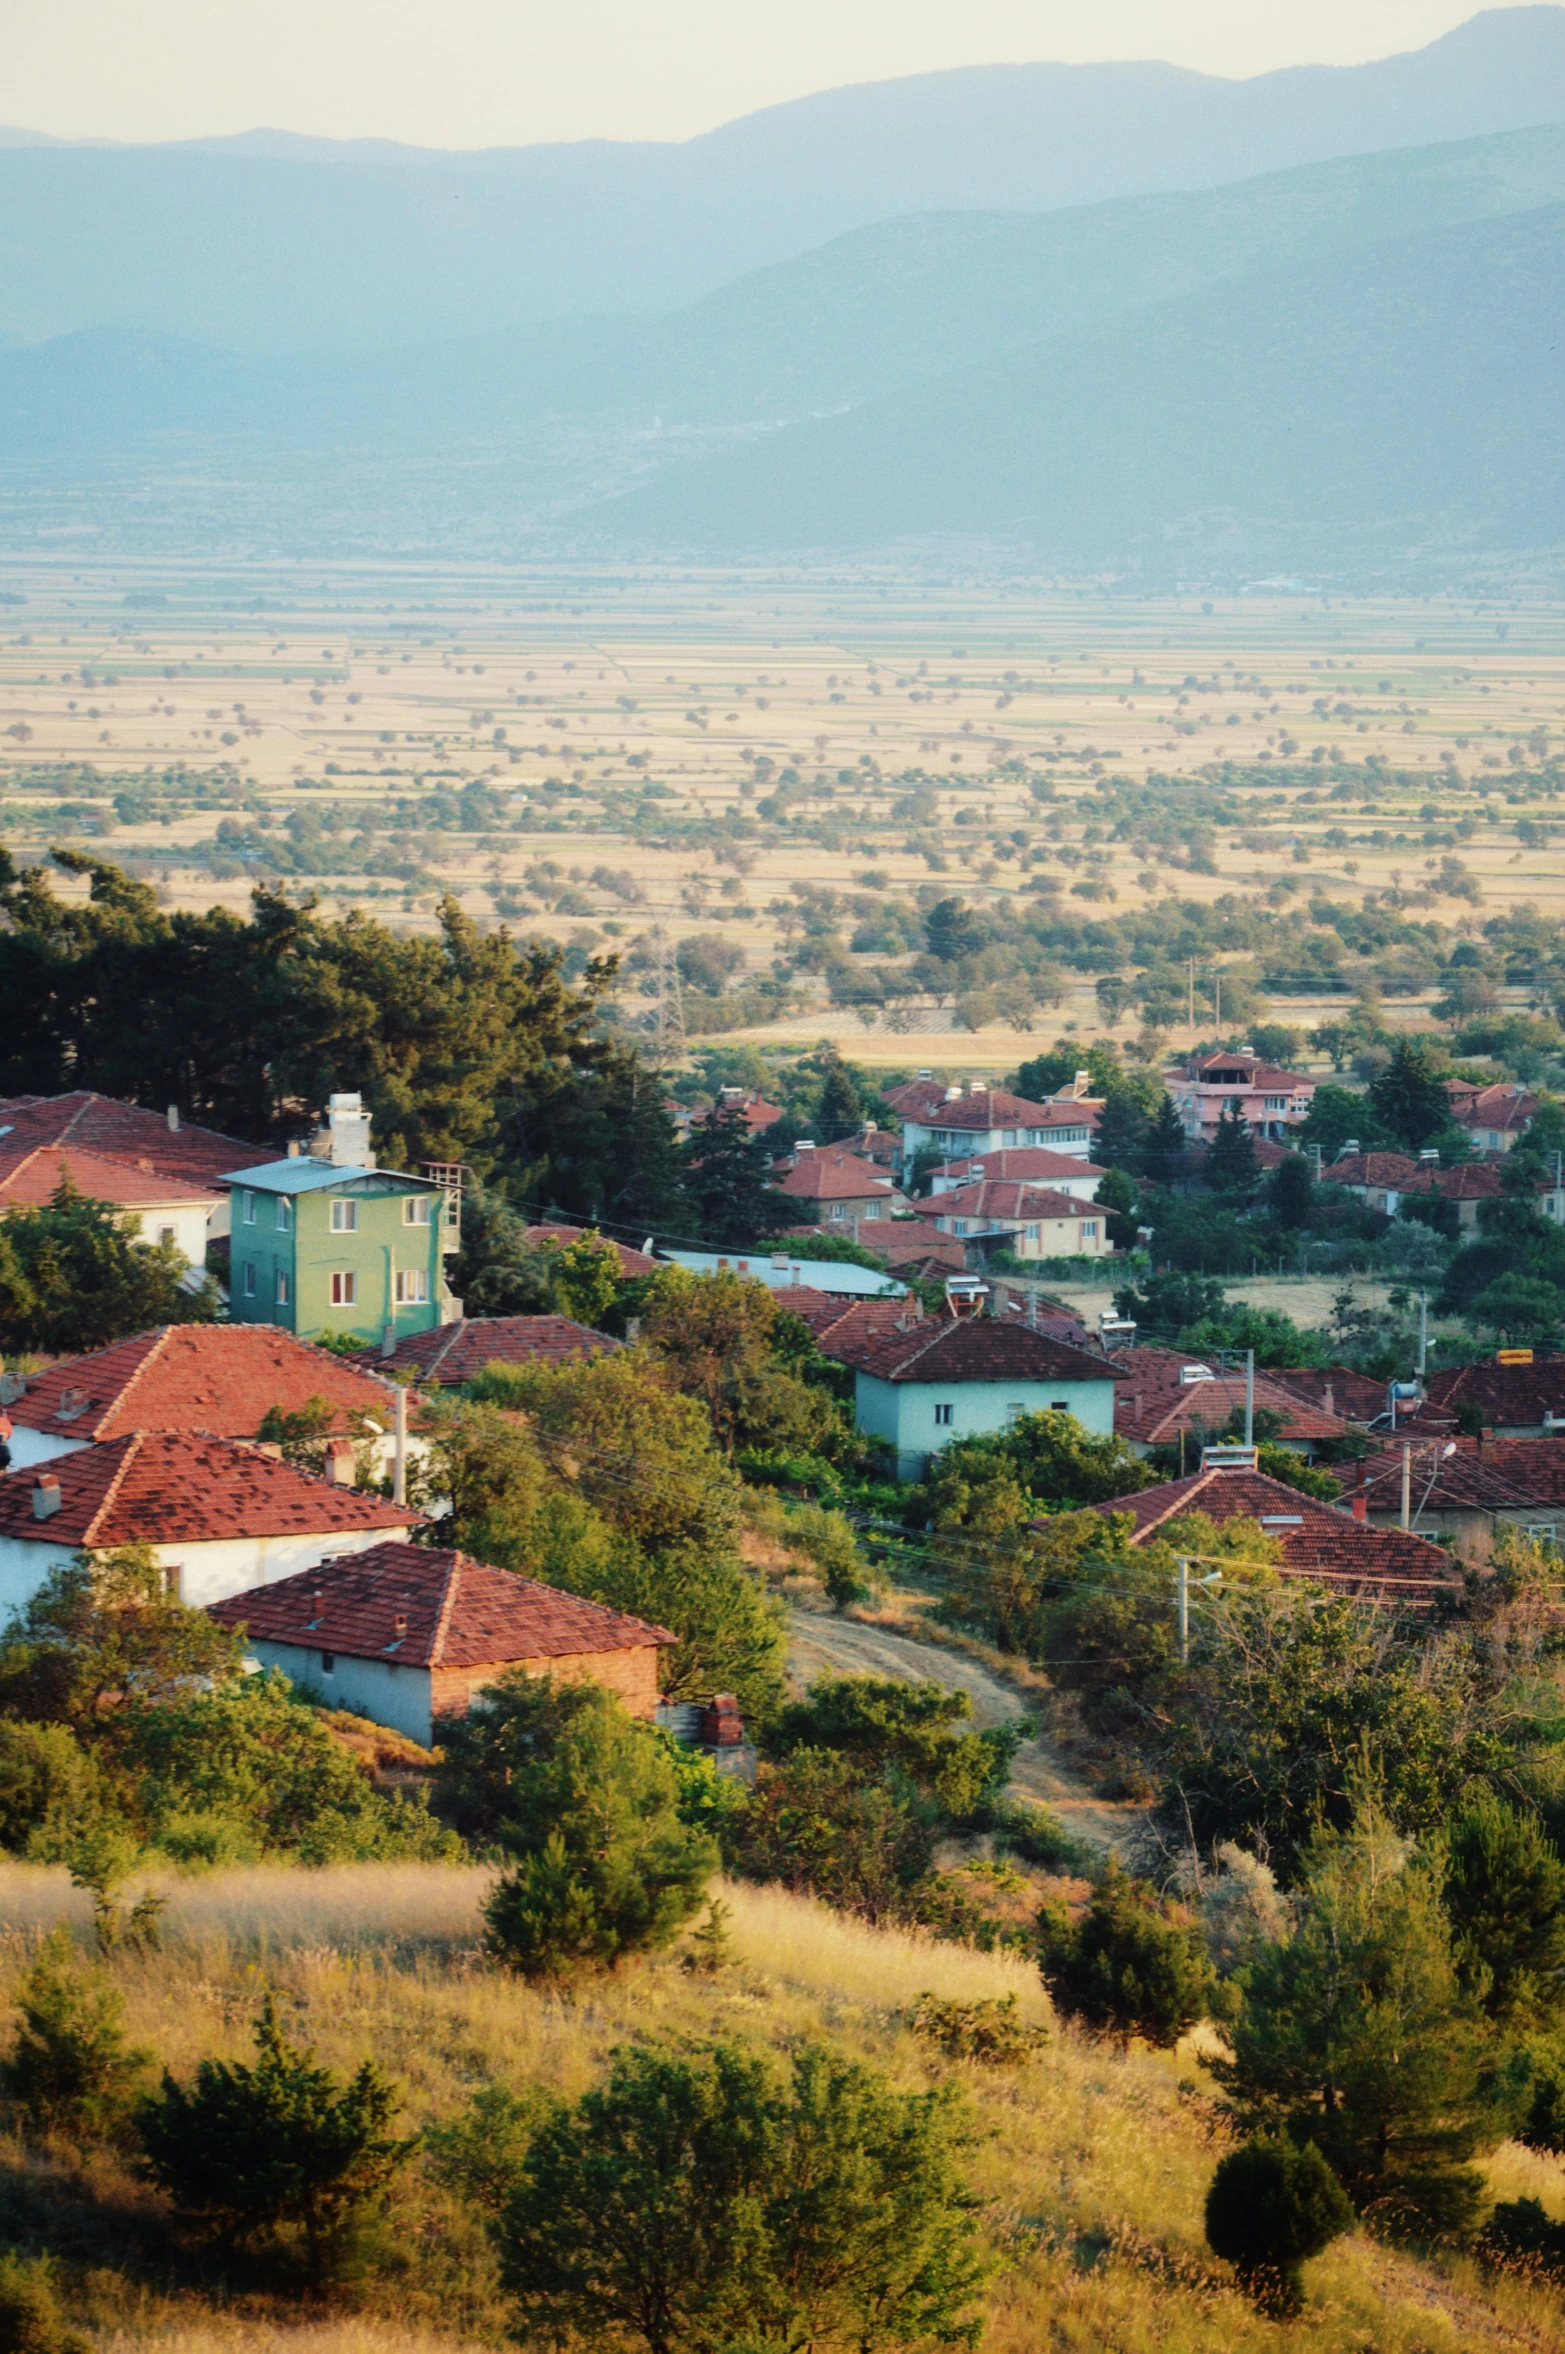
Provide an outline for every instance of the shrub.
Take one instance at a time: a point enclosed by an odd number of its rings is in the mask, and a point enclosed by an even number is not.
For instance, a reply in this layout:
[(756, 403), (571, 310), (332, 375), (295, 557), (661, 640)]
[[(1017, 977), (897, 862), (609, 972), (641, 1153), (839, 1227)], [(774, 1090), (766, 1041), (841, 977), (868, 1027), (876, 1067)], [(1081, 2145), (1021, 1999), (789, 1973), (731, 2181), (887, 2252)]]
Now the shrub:
[(290, 2229), (301, 2236), (311, 2277), (323, 2275), (342, 2248), (349, 2228), (386, 2188), (417, 2145), (386, 2132), (399, 2104), (398, 2092), (370, 2060), (345, 2084), (332, 2070), (312, 2066), (313, 2053), (288, 2045), (279, 2027), (274, 1996), (267, 1995), (255, 2026), (256, 2064), (202, 2061), (192, 2088), (183, 2088), (165, 2073), (160, 2093), (143, 2102), (136, 2118), (147, 2175), (167, 2194), (182, 2221), (204, 2238), (245, 2242), (277, 2239)]
[(1158, 2047), (1171, 2046), (1203, 2015), (1215, 1983), (1199, 1930), (1166, 1908), (1147, 1884), (1133, 1881), (1111, 1856), (1085, 1915), (1072, 1926), (1060, 1908), (1047, 1909), (1040, 1919), (1043, 1976), (1058, 2007), (1091, 2030), (1127, 2040), (1138, 2035)]
[(930, 1679), (916, 1683), (860, 1675), (820, 1679), (806, 1700), (785, 1708), (774, 1741), (779, 1750), (828, 1749), (845, 1755), (870, 1776), (890, 1770), (933, 1801), (944, 1815), (961, 1821), (987, 1809), (1005, 1788), (1016, 1748), (1031, 1729), (1023, 1719), (982, 1733), (968, 1729), (972, 1703), (965, 1692), (952, 1692)]
[(1048, 2028), (1025, 2023), (1017, 2017), (1017, 1998), (1014, 1993), (1000, 1999), (981, 1999), (970, 2002), (942, 2001), (930, 1993), (922, 1994), (909, 2022), (914, 2033), (935, 2043), (948, 2057), (978, 2060), (989, 2065), (1014, 2066), (1034, 2057), (1049, 2041)]
[(52, 1932), (16, 1989), (21, 2025), (11, 2051), (0, 2067), (0, 2093), (32, 2131), (84, 2141), (111, 2130), (127, 2110), (137, 2080), (149, 2063), (151, 2054), (127, 2046), (122, 2026), (123, 1997), (98, 1974), (76, 1967), (69, 1933), (62, 1927)]
[(91, 2354), (91, 2341), (65, 2326), (47, 2258), (26, 2259), (11, 2251), (0, 2257), (0, 2354)]
[(855, 1759), (836, 1750), (798, 1749), (780, 1766), (762, 1766), (752, 1800), (734, 1830), (734, 1866), (744, 1877), (818, 1895), (828, 1903), (877, 1923), (911, 1917), (917, 1904), (913, 1891), (934, 1858), (935, 1829), (911, 1800), (869, 1776)]
[(499, 2232), (504, 2278), (522, 2304), (524, 2325), (551, 2342), (635, 2342), (658, 2354), (688, 2347), (846, 2345), (862, 2353), (914, 2344), (974, 2345), (981, 2325), (971, 2306), (983, 2272), (972, 2246), (975, 2228), (956, 2157), (964, 2136), (950, 2093), (899, 2094), (874, 2072), (817, 2046), (795, 2053), (786, 2083), (769, 2060), (729, 2043), (695, 2059), (649, 2050), (616, 2050), (608, 2082), (538, 2130)]
[(1565, 2225), (1551, 2218), (1538, 2199), (1523, 2198), (1496, 2205), (1479, 2245), (1479, 2252), (1491, 2261), (1502, 2262), (1521, 2270), (1557, 2277), (1565, 2274)]
[(512, 1862), (484, 1905), (490, 1951), (529, 1978), (563, 1977), (584, 1969), (612, 1967), (627, 1954), (662, 1950), (697, 1908), (719, 1857), (713, 1839), (681, 1818), (679, 1778), (655, 1731), (631, 1719), (613, 1696), (591, 1682), (561, 1685), (519, 1672), (503, 1678), (486, 1693), (487, 1706), (451, 1730), (441, 1795), (470, 1835), (495, 1843)]
[(1205, 2205), (1206, 2238), (1216, 2254), (1233, 2264), (1241, 2284), (1263, 2310), (1284, 2318), (1302, 2308), (1302, 2265), (1353, 2226), (1353, 2207), (1320, 2152), (1311, 2144), (1298, 2145), (1280, 2136), (1251, 2141), (1226, 2155), (1217, 2166)]

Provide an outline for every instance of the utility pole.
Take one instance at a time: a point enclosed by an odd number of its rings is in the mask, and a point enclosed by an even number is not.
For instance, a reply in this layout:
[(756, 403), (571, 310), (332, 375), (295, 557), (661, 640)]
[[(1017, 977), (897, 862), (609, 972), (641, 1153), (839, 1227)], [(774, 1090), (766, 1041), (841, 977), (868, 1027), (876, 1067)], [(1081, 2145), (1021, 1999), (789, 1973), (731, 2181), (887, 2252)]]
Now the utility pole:
[(1402, 1453), (1400, 1512), (1400, 1525), (1403, 1532), (1409, 1532), (1411, 1523), (1411, 1463), (1412, 1447), (1410, 1442), (1404, 1442)]
[(1177, 1610), (1179, 1654), (1182, 1664), (1189, 1664), (1189, 1607), (1192, 1582), (1198, 1590), (1207, 1590), (1222, 1582), (1222, 1570), (1214, 1570), (1205, 1577), (1192, 1581), (1190, 1575), (1191, 1562), (1209, 1557), (1178, 1555), (1176, 1559), (1177, 1572), (1175, 1589)]
[(1188, 1012), (1189, 1026), (1193, 1034), (1195, 1026), (1194, 1000), (1195, 996), (1195, 972), (1196, 958), (1192, 955), (1188, 960), (1189, 983), (1188, 1002)]
[(1214, 971), (1214, 1026), (1220, 1036), (1221, 1030), (1221, 970), (1217, 967)]
[(1254, 1351), (1252, 1347), (1246, 1354), (1245, 1420), (1244, 1433), (1244, 1443), (1247, 1448), (1253, 1447), (1254, 1441)]
[(1415, 1372), (1421, 1384), (1425, 1378), (1427, 1362), (1427, 1293), (1421, 1292), (1419, 1298), (1419, 1334), (1417, 1358)]

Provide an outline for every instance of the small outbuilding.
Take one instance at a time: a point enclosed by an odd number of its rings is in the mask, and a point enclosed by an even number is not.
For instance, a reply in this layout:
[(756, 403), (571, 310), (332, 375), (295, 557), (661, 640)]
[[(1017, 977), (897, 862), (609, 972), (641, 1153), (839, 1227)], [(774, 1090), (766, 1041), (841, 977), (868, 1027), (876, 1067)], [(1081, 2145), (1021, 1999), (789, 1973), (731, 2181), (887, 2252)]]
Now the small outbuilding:
[(514, 1668), (569, 1681), (592, 1680), (615, 1694), (631, 1716), (652, 1723), (659, 1707), (659, 1653), (678, 1639), (668, 1630), (535, 1581), (476, 1562), (462, 1552), (387, 1541), (358, 1554), (211, 1605), (210, 1614), (219, 1624), (246, 1632), (248, 1649), (259, 1663), (427, 1746), (438, 1739), (441, 1720), (464, 1716), (489, 1685)]

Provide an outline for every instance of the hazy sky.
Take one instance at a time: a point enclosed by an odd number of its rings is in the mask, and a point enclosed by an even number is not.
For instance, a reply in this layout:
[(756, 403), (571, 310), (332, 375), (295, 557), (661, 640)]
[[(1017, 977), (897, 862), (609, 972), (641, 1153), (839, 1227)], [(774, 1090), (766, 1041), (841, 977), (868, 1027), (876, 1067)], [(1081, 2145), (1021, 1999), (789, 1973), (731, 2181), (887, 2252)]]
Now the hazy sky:
[(143, 140), (230, 132), (261, 125), (336, 136), (380, 136), (452, 148), (588, 137), (679, 139), (761, 106), (830, 86), (970, 63), (1023, 59), (1165, 58), (1210, 72), (1242, 77), (1296, 62), (1355, 62), (1420, 45), (1478, 12), (1472, 0), (0, 0), (0, 120), (55, 135)]

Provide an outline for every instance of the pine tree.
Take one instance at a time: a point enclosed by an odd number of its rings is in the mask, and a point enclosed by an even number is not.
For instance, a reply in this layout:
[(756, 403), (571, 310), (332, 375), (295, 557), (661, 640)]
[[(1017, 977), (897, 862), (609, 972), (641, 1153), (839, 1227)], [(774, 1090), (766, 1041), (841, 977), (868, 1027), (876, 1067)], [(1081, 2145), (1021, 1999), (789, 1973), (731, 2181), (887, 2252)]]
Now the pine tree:
[(1187, 1135), (1171, 1096), (1165, 1090), (1155, 1116), (1147, 1132), (1143, 1154), (1144, 1172), (1154, 1184), (1166, 1187), (1174, 1183), (1182, 1170), (1188, 1142)]
[(1148, 1118), (1141, 1106), (1127, 1091), (1118, 1090), (1108, 1095), (1089, 1148), (1091, 1161), (1099, 1167), (1121, 1169), (1132, 1175), (1141, 1174), (1149, 1132)]
[(1206, 2201), (1205, 2226), (1209, 2246), (1234, 2266), (1241, 2283), (1267, 2313), (1280, 2320), (1298, 2314), (1303, 2304), (1301, 2266), (1353, 2226), (1353, 2208), (1319, 2151), (1310, 2144), (1299, 2146), (1280, 2136), (1254, 2140), (1226, 2154), (1217, 2167)]
[(790, 1205), (769, 1188), (770, 1164), (764, 1139), (750, 1129), (742, 1106), (718, 1106), (692, 1136), (687, 1190), (697, 1237), (704, 1247), (721, 1251), (751, 1248), (765, 1234), (777, 1231), (790, 1215)]
[(1451, 1124), (1450, 1104), (1444, 1087), (1430, 1069), (1427, 1046), (1404, 1035), (1398, 1039), (1388, 1063), (1369, 1087), (1369, 1101), (1381, 1121), (1406, 1152), (1417, 1153)]
[(824, 1080), (815, 1117), (815, 1139), (817, 1143), (841, 1142), (857, 1133), (862, 1123), (862, 1106), (858, 1090), (849, 1072), (839, 1060), (833, 1059)]
[(1259, 1179), (1253, 1139), (1248, 1123), (1235, 1108), (1224, 1106), (1208, 1156), (1207, 1174), (1214, 1191), (1245, 1197), (1253, 1192)]
[(1055, 2004), (1091, 2030), (1125, 2040), (1138, 2035), (1160, 2047), (1171, 2047), (1201, 2016), (1215, 1983), (1199, 1928), (1167, 1910), (1146, 1883), (1133, 1881), (1114, 1857), (1110, 1857), (1086, 1914), (1073, 1925), (1058, 1911), (1041, 1918), (1042, 1972)]

